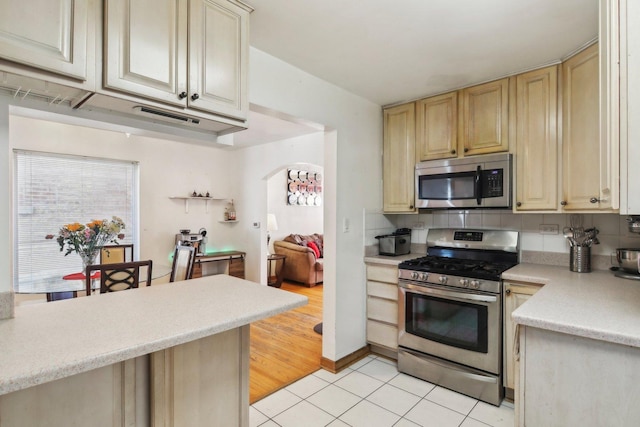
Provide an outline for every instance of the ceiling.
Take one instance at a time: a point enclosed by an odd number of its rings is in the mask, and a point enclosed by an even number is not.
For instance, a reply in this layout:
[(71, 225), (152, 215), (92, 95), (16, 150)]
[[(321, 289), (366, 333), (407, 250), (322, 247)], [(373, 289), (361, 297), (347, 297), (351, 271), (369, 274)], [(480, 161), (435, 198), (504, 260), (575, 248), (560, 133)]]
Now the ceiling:
[[(380, 105), (387, 105), (440, 93), (535, 68), (561, 59), (598, 36), (598, 0), (377, 0), (355, 1), (333, 0), (245, 0), (255, 9), (250, 18), (250, 45), (313, 75)], [(258, 139), (264, 143), (279, 135), (269, 123), (270, 114), (252, 112), (250, 130), (235, 134), (235, 147), (251, 145)], [(308, 127), (289, 126), (284, 134), (292, 137), (311, 132)], [(262, 127), (271, 128), (272, 137), (263, 133)]]

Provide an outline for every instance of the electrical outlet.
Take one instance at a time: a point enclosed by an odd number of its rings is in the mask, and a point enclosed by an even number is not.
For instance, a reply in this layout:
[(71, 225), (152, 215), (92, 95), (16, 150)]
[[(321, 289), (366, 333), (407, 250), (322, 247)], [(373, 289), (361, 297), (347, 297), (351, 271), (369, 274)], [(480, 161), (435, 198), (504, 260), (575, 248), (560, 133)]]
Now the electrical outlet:
[(540, 224), (539, 229), (539, 233), (542, 234), (556, 235), (559, 234), (559, 225), (555, 224)]
[(417, 222), (412, 225), (412, 229), (416, 230), (420, 230), (424, 229), (424, 223), (422, 222)]
[(253, 228), (260, 228), (260, 222), (253, 222)]

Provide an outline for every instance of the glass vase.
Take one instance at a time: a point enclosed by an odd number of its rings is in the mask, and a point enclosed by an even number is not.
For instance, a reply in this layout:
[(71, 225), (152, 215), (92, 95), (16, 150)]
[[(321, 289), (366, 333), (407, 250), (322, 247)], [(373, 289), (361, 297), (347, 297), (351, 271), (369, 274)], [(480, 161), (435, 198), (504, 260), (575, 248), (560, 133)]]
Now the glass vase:
[(86, 269), (89, 265), (93, 265), (96, 263), (96, 259), (98, 254), (98, 251), (94, 251), (92, 252), (85, 252), (79, 253), (80, 256), (82, 260), (83, 266), (82, 274), (86, 274)]

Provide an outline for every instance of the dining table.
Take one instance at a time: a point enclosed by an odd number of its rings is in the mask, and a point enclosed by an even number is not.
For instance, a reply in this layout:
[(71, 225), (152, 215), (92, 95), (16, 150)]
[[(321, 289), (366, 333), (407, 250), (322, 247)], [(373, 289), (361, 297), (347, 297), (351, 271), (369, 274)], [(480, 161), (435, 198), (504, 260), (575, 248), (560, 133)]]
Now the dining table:
[[(62, 299), (64, 298), (55, 298), (61, 296), (58, 294), (72, 293), (86, 290), (85, 277), (83, 272), (69, 274), (63, 277), (50, 278), (45, 280), (33, 281), (29, 283), (21, 283), (19, 288), (15, 293), (24, 294), (48, 294), (48, 300)], [(152, 280), (158, 279), (167, 276), (171, 273), (171, 267), (163, 264), (153, 264), (152, 269)], [(140, 267), (140, 277), (146, 277), (146, 267)], [(99, 289), (100, 283), (97, 276), (94, 281), (94, 289)]]

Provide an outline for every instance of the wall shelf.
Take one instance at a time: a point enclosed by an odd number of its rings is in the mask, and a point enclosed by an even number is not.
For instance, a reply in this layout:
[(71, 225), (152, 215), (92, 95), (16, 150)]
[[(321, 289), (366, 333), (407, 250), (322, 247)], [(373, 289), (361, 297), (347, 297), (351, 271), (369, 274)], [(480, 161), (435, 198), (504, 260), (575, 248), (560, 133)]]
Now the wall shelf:
[(171, 196), (170, 199), (179, 200), (184, 200), (185, 206), (185, 213), (189, 213), (189, 200), (196, 200), (205, 201), (205, 213), (209, 213), (208, 206), (209, 200), (218, 201), (229, 200), (226, 198), (201, 197), (193, 196)]
[(217, 222), (222, 223), (236, 223), (240, 221), (236, 220), (220, 220)]

